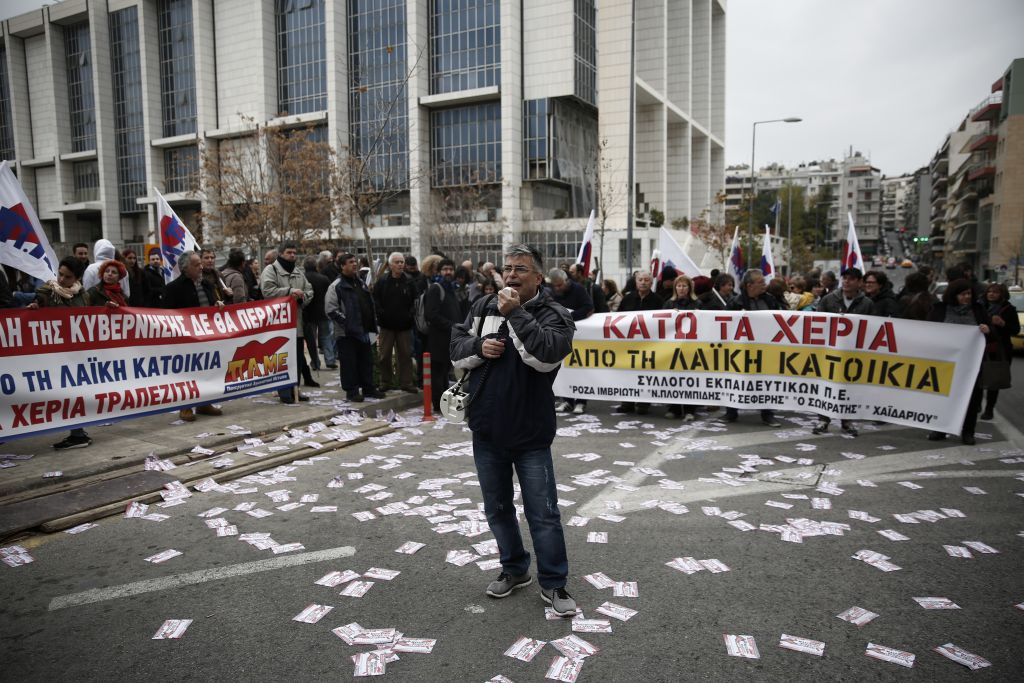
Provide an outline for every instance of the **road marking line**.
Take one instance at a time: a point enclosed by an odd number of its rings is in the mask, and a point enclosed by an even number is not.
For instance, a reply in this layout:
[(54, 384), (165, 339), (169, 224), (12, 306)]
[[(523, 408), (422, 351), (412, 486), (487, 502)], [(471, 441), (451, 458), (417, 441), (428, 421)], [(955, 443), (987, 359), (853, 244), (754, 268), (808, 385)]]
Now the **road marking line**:
[[(814, 479), (799, 484), (789, 480), (772, 482), (766, 479), (744, 479), (744, 486), (717, 485), (692, 479), (681, 483), (688, 488), (684, 491), (664, 489), (657, 485), (642, 486), (635, 491), (616, 489), (614, 484), (608, 486), (579, 508), (577, 514), (592, 517), (608, 512), (605, 501), (617, 501), (623, 506), (618, 512), (630, 512), (640, 510), (644, 501), (654, 498), (682, 503), (738, 496), (775, 493), (813, 487)], [(882, 481), (916, 478), (908, 475), (895, 476), (891, 474), (957, 464), (961, 460), (981, 461), (1001, 458), (1007, 455), (994, 451), (984, 453), (973, 447), (960, 446), (941, 448), (940, 452), (949, 456), (943, 460), (926, 457), (937, 453), (934, 446), (925, 450), (870, 456), (862, 460), (839, 460), (828, 464), (843, 471), (842, 477), (825, 477), (837, 484), (852, 483), (859, 479), (877, 478)], [(696, 437), (683, 437), (658, 449), (637, 465), (641, 467), (658, 467), (666, 461), (668, 455), (686, 452), (689, 442), (713, 439), (718, 446), (732, 446), (732, 452), (744, 447), (762, 446), (767, 443), (764, 431), (718, 436), (713, 433)], [(1024, 435), (1004, 418), (996, 420), (1005, 440), (995, 442), (1016, 445), (1024, 444)], [(781, 479), (803, 472), (818, 473), (821, 462), (814, 465), (777, 470)], [(642, 473), (632, 471), (622, 477), (626, 483), (637, 486), (649, 476)], [(816, 437), (806, 434), (774, 439), (772, 443), (808, 440)], [(985, 477), (986, 472), (980, 471), (970, 476)], [(852, 439), (841, 439), (845, 447)], [(1014, 476), (1001, 473), (990, 476)], [(710, 472), (700, 476), (711, 477)], [(969, 476), (960, 471), (959, 476)], [(935, 478), (944, 477), (941, 472)], [(850, 450), (856, 448), (851, 442)], [(716, 452), (703, 452), (710, 455)]]
[(93, 589), (78, 593), (55, 597), (51, 600), (48, 609), (50, 611), (179, 587), (269, 571), (287, 567), (297, 566), (351, 556), (355, 553), (355, 548), (347, 546), (262, 560), (224, 567), (219, 567), (135, 582), (106, 588)]

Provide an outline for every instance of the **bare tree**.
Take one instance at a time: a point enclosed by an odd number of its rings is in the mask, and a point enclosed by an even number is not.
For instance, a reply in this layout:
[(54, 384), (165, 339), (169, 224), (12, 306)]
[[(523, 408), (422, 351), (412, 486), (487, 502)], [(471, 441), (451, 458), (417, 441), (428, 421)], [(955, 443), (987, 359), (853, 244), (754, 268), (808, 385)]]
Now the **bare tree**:
[[(332, 169), (330, 183), (336, 216), (346, 217), (361, 230), (368, 261), (373, 262), (370, 231), (377, 223), (383, 209), (392, 205), (421, 180), (422, 172), (409, 166), (410, 153), (407, 122), (407, 102), (408, 84), (419, 68), (425, 50), (419, 49), (411, 65), (400, 64), (399, 79), (384, 84), (358, 73), (352, 75), (358, 85), (352, 95), (359, 112), (373, 112), (371, 116), (352, 122), (348, 140), (339, 139), (337, 160)], [(385, 52), (401, 61), (398, 51), (389, 46)]]
[[(691, 233), (705, 245), (707, 249), (718, 256), (718, 261), (724, 265), (727, 260), (733, 237), (735, 226), (730, 226), (724, 221), (715, 220), (714, 216), (725, 216), (723, 208), (726, 200), (724, 191), (719, 191), (715, 196), (713, 209), (704, 209), (698, 218), (688, 221), (688, 227)], [(674, 227), (678, 227), (679, 220), (671, 222)]]
[(250, 116), (243, 120), (253, 129), (251, 134), (204, 145), (202, 152), (203, 191), (206, 208), (204, 223), (216, 225), (224, 237), (253, 249), (287, 239), (303, 241), (315, 238), (330, 224), (332, 207), (329, 189), (330, 168), (335, 164), (335, 154), (318, 129), (312, 126), (295, 127), (258, 125)]
[(592, 162), (592, 171), (589, 175), (594, 179), (594, 189), (596, 220), (595, 229), (599, 243), (598, 251), (600, 267), (604, 267), (604, 253), (607, 222), (610, 215), (620, 210), (626, 200), (628, 193), (627, 180), (619, 175), (621, 163), (613, 160), (608, 153), (609, 142), (607, 138), (599, 140), (596, 157)]
[(428, 218), (431, 227), (429, 233), (431, 246), (446, 251), (464, 253), (473, 260), (492, 260), (500, 255), (501, 236), (504, 219), (499, 217), (497, 209), (500, 205), (500, 185), (482, 182), (435, 189), (431, 191), (431, 205)]

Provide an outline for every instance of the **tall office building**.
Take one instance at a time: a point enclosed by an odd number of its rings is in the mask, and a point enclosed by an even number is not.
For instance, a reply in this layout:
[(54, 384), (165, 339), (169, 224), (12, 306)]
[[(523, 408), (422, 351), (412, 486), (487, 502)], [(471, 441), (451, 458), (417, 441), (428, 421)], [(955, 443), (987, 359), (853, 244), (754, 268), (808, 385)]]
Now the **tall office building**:
[[(658, 219), (696, 218), (711, 207), (724, 175), (725, 0), (344, 0), (67, 0), (1, 22), (0, 41), (0, 153), (12, 161), (53, 243), (66, 244), (105, 237), (122, 244), (151, 241), (155, 233), (152, 186), (160, 189), (187, 223), (209, 211), (200, 172), (203, 155), (249, 145), (257, 125), (314, 126), (315, 136), (366, 160), (368, 186), (387, 190), (388, 199), (372, 217), (375, 252), (400, 250), (422, 255), (434, 248), (490, 259), (516, 239), (536, 243), (554, 260), (573, 258), (591, 208), (604, 204), (607, 216), (604, 257), (608, 276), (623, 271), (627, 219), (635, 221), (636, 264), (647, 260)], [(359, 237), (340, 215), (323, 236)], [(473, 200), (453, 218), (442, 215), (468, 187)], [(212, 224), (204, 237), (227, 245)]]

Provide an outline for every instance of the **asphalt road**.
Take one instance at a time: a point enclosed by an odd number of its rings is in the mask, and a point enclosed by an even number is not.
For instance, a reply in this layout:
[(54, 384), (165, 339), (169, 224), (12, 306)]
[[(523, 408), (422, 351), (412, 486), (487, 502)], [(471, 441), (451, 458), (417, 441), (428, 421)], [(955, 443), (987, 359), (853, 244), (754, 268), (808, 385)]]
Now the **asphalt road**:
[[(980, 447), (926, 441), (922, 431), (864, 424), (861, 438), (810, 435), (806, 417), (783, 413), (784, 428), (770, 431), (749, 412), (727, 428), (711, 414), (690, 425), (664, 418), (609, 415), (608, 404), (592, 403), (593, 416), (560, 419), (564, 430), (553, 448), (562, 493), (564, 522), (576, 515), (590, 517), (585, 526), (565, 526), (571, 564), (569, 588), (589, 619), (605, 600), (639, 610), (629, 621), (610, 620), (613, 633), (578, 633), (601, 650), (585, 660), (579, 681), (758, 680), (1020, 680), (1024, 673), (1022, 548), (1024, 544), (1024, 459), (1023, 436), (1002, 418), (982, 425)], [(5, 680), (326, 680), (352, 677), (352, 655), (375, 647), (345, 644), (331, 629), (355, 622), (367, 629), (393, 627), (407, 636), (438, 640), (431, 654), (405, 653), (387, 666), (387, 681), (485, 681), (500, 673), (515, 681), (542, 681), (556, 651), (549, 643), (529, 664), (502, 655), (521, 635), (548, 642), (571, 634), (570, 621), (546, 621), (536, 584), (503, 600), (488, 599), (482, 589), (497, 572), (446, 563), (446, 554), (492, 538), (435, 532), (423, 516), (394, 514), (360, 522), (351, 515), (402, 500), (410, 507), (448, 503), (454, 521), (471, 521), (480, 497), (462, 426), (400, 430), (395, 437), (335, 451), (289, 472), (295, 481), (251, 483), (252, 493), (197, 493), (181, 505), (156, 511), (169, 515), (163, 522), (112, 517), (77, 535), (63, 533), (24, 542), (36, 561), (13, 569), (0, 565), (0, 632)], [(785, 543), (778, 532), (738, 529), (701, 509), (713, 506), (757, 527), (797, 518), (850, 525), (841, 535), (816, 535)], [(299, 542), (305, 549), (275, 555), (232, 537), (218, 537), (199, 514), (218, 507), (240, 533), (269, 532), (279, 544)], [(402, 572), (391, 580), (378, 580), (362, 598), (314, 583), (331, 571), (368, 572), (373, 566)], [(974, 673), (931, 650), (949, 641), (992, 662)], [(716, 482), (753, 455), (813, 460), (755, 465), (738, 488)], [(917, 655), (912, 670), (864, 656), (869, 641)], [(720, 559), (731, 571), (685, 574), (665, 565), (675, 558)], [(599, 590), (582, 578), (595, 572), (637, 584), (639, 597), (614, 597), (612, 587)], [(728, 656), (723, 634), (754, 636), (761, 659)], [(824, 642), (823, 657), (779, 648), (782, 633)], [(917, 523), (898, 522), (892, 515), (942, 508), (959, 510), (964, 516)], [(850, 556), (863, 548), (885, 554), (901, 569), (884, 572)], [(954, 559), (942, 547), (977, 540), (999, 551)], [(151, 639), (167, 619), (194, 620), (178, 640)], [(265, 493), (290, 490), (290, 503), (315, 493), (319, 500), (284, 512)], [(835, 617), (855, 605), (880, 615), (860, 628)], [(315, 625), (292, 620), (311, 603), (334, 607)], [(961, 609), (925, 610), (913, 597), (947, 597)], [(246, 501), (274, 514), (258, 519), (233, 508)], [(159, 565), (143, 560), (169, 548), (184, 553)], [(408, 540), (426, 544), (412, 555), (393, 552)], [(420, 487), (438, 477), (450, 495)], [(393, 495), (372, 502), (366, 483)], [(790, 496), (828, 499), (832, 509), (813, 509), (809, 499)], [(877, 533), (890, 528), (910, 538), (895, 542)], [(849, 518), (849, 509), (871, 514), (876, 522)], [(820, 482), (832, 482), (843, 492), (818, 493)], [(594, 531), (608, 533), (607, 544), (587, 542)], [(337, 512), (311, 512), (312, 505), (338, 505)], [(768, 500), (791, 505), (791, 510), (765, 505)], [(326, 486), (341, 475), (344, 488)]]

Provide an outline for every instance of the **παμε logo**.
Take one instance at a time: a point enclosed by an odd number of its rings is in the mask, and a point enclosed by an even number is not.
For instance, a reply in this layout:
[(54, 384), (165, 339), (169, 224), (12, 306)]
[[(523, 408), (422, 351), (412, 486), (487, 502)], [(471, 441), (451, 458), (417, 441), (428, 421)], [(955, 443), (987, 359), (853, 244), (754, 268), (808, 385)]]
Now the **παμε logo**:
[(264, 342), (253, 340), (237, 348), (228, 364), (225, 379), (224, 393), (227, 394), (281, 381), (289, 376), (289, 352), (282, 350), (289, 341), (287, 337), (276, 337)]

